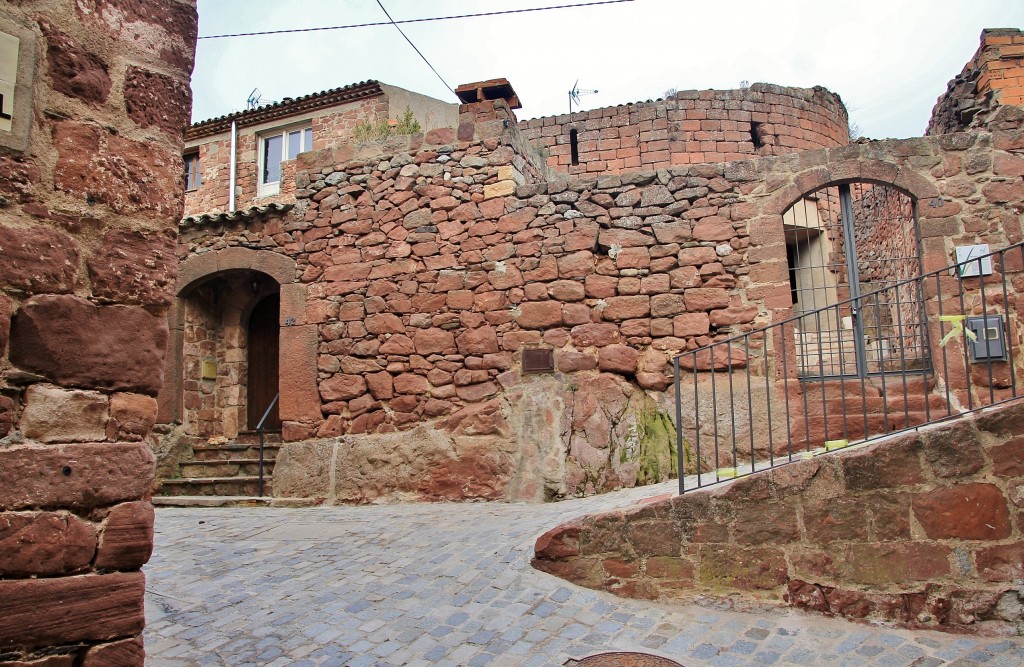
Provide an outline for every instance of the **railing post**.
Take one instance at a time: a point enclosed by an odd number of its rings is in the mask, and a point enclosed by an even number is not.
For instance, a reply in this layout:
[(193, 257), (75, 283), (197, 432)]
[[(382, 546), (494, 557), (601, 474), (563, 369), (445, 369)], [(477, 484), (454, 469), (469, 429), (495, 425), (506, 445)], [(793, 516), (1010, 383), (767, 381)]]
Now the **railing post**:
[(279, 394), (277, 394), (266, 409), (258, 423), (256, 429), (259, 437), (258, 470), (258, 497), (262, 498), (264, 491), (264, 474), (265, 422), (279, 399)]
[(676, 433), (678, 481), (679, 493), (681, 496), (685, 490), (685, 459), (683, 449), (683, 442), (681, 418), (682, 418), (681, 391), (679, 355), (676, 355), (673, 360), (675, 399)]
[(258, 497), (262, 498), (264, 490), (264, 447), (265, 443), (264, 438), (264, 426), (261, 424), (258, 430), (259, 440), (258, 483)]

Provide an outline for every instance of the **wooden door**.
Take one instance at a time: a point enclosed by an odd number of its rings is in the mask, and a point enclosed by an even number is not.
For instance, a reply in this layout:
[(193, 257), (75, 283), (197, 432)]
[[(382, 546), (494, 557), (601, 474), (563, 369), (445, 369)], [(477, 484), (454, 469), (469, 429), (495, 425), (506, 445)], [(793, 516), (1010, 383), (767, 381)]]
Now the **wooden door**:
[[(279, 391), (279, 317), (280, 301), (278, 295), (270, 295), (261, 300), (252, 311), (248, 327), (248, 372), (247, 395), (247, 420), (249, 429), (255, 429), (262, 416)], [(277, 404), (268, 416), (265, 426), (266, 430), (280, 430), (281, 424)]]

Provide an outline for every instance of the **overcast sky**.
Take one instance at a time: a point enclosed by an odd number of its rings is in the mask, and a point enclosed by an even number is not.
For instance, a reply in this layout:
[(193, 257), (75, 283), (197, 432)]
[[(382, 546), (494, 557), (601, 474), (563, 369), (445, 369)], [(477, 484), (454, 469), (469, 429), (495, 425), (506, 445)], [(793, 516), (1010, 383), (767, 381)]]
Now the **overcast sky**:
[[(841, 96), (864, 137), (902, 138), (922, 135), (936, 99), (977, 49), (982, 28), (1024, 27), (1024, 2), (1017, 0), (900, 0), (836, 2), (832, 0), (635, 0), (611, 5), (403, 25), (403, 29), (452, 88), (463, 83), (501, 77), (509, 79), (522, 101), (519, 119), (567, 113), (569, 90), (578, 78), (580, 88), (600, 91), (581, 98), (584, 110), (662, 97), (667, 89), (734, 89), (743, 81), (806, 87), (822, 85)], [(194, 122), (243, 109), (251, 89), (258, 88), (267, 102), (374, 79), (452, 102), (457, 100), (391, 25), (310, 33), (200, 40), (192, 85)], [(199, 0), (200, 35), (351, 24), (386, 20), (375, 0)], [(395, 20), (577, 3), (585, 0), (381, 0)]]

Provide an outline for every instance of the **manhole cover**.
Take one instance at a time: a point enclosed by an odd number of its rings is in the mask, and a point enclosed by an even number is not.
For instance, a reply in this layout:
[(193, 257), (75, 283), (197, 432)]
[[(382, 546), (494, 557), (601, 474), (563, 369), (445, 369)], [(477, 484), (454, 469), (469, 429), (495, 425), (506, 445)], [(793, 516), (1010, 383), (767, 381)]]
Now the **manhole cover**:
[(663, 657), (637, 652), (608, 652), (590, 656), (579, 660), (570, 659), (564, 663), (566, 667), (685, 667), (679, 663)]

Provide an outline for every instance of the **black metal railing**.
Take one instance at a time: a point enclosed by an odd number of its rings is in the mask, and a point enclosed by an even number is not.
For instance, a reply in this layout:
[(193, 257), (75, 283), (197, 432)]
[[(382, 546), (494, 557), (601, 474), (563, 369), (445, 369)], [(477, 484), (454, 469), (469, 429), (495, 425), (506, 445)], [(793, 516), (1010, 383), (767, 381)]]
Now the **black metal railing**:
[[(962, 262), (808, 312), (799, 312), (778, 322), (677, 355), (674, 362), (679, 493), (966, 414), (1020, 397), (1018, 309), (1024, 302), (1024, 242), (995, 251), (966, 257)], [(865, 321), (887, 322), (883, 341), (873, 339), (877, 328), (863, 326)], [(828, 332), (828, 345), (821, 345), (823, 332)]]
[(278, 393), (271, 402), (263, 414), (256, 427), (259, 439), (258, 462), (258, 497), (263, 497), (264, 493), (264, 459), (265, 437), (265, 425), (268, 418), (278, 401), (280, 395)]

